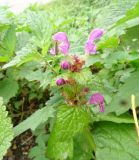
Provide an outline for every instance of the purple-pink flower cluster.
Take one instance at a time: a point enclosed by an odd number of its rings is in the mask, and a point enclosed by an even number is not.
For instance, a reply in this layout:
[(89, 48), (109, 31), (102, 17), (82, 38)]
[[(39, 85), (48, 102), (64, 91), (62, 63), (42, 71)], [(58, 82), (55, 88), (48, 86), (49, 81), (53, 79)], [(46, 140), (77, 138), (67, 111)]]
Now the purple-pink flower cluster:
[[(67, 36), (66, 33), (62, 32), (59, 32), (54, 35), (53, 35), (52, 39), (55, 41), (55, 45), (50, 51), (51, 54), (54, 55), (58, 54), (59, 52), (65, 54), (63, 55), (67, 55), (69, 52), (70, 44)], [(101, 38), (104, 33), (104, 30), (102, 29), (97, 28), (97, 29), (92, 30), (86, 42), (85, 47), (85, 53), (88, 54), (96, 54), (97, 49), (97, 45), (96, 45), (95, 41)], [(72, 72), (80, 72), (80, 69), (81, 71), (83, 64), (84, 66), (85, 61), (81, 59), (77, 56), (71, 56), (72, 62), (66, 61), (68, 60), (63, 60), (60, 64), (60, 68), (64, 70), (69, 70)], [(104, 98), (102, 94), (100, 93), (94, 93), (90, 98), (88, 102), (86, 101), (85, 101), (81, 104), (89, 104), (98, 105), (100, 110), (100, 112), (104, 112)], [(67, 84), (71, 85), (76, 84), (75, 80), (71, 79), (66, 80), (62, 78), (58, 78), (56, 81), (56, 85), (58, 86), (62, 86), (66, 84)], [(83, 92), (82, 95), (84, 96), (89, 92), (89, 88), (84, 88), (82, 92)], [(77, 100), (74, 101), (74, 102), (76, 101), (77, 104)]]
[[(65, 55), (67, 55), (69, 51), (70, 47), (70, 44), (67, 36), (66, 33), (62, 32), (57, 32), (59, 33), (54, 34), (52, 38), (55, 42), (56, 43), (55, 47), (51, 48), (50, 52), (52, 55), (56, 55), (58, 53), (56, 53), (57, 51), (63, 53)], [(104, 33), (104, 30), (102, 29), (96, 28), (98, 29), (95, 29), (92, 31), (91, 32), (89, 35), (85, 45), (85, 53), (90, 54), (95, 54), (97, 49), (97, 44), (96, 46), (95, 41), (101, 38)]]

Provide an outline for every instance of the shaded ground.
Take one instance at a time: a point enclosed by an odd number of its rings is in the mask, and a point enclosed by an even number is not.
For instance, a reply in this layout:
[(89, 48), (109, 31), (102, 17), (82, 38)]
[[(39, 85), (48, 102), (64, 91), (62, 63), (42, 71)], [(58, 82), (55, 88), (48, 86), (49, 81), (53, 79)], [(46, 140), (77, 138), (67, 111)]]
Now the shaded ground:
[(3, 159), (4, 160), (32, 160), (28, 158), (28, 154), (30, 149), (35, 145), (35, 138), (30, 131), (28, 131), (24, 133), (13, 140), (12, 145), (8, 151), (6, 155)]
[[(31, 99), (29, 98), (30, 94), (30, 89), (27, 85), (26, 87), (23, 87), (21, 91), (16, 97), (16, 98), (11, 99), (11, 100), (7, 106), (8, 111), (14, 125), (15, 126), (20, 123), (25, 119), (35, 112), (39, 108), (41, 103), (41, 106), (45, 106), (46, 101), (49, 99), (49, 92), (48, 90), (40, 91), (38, 89), (38, 95), (36, 91), (35, 93), (36, 95), (35, 97)], [(28, 155), (31, 148), (35, 146), (35, 135), (34, 137), (30, 130), (29, 130), (16, 137), (12, 142), (12, 144), (7, 153), (3, 159), (4, 160), (32, 160), (28, 158)], [(20, 102), (18, 108), (19, 109), (16, 109), (15, 104), (16, 102)], [(39, 99), (38, 97), (41, 93), (41, 97)]]

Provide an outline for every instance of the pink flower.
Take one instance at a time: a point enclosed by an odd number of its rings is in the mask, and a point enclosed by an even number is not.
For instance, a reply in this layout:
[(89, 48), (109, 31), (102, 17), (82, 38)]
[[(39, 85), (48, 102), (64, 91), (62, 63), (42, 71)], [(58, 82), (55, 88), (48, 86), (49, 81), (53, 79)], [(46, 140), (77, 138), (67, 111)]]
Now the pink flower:
[(58, 48), (60, 52), (64, 54), (65, 55), (67, 55), (69, 50), (69, 48), (70, 46), (68, 42), (66, 43), (61, 42), (63, 43), (59, 44)]
[(102, 94), (100, 93), (96, 93), (94, 94), (90, 97), (89, 104), (92, 104), (99, 105), (100, 111), (100, 112), (104, 112), (104, 98)]
[(65, 60), (63, 61), (62, 61), (60, 65), (61, 67), (61, 68), (65, 70), (70, 68), (70, 63)]
[[(58, 47), (58, 51), (64, 54), (64, 55), (68, 54), (69, 48), (70, 48), (70, 44), (68, 40), (68, 38), (66, 34), (67, 33), (61, 32), (60, 32), (56, 33), (56, 34), (52, 36), (52, 39), (57, 42)], [(50, 52), (51, 54), (55, 55), (56, 53), (56, 51), (53, 47)]]
[(67, 36), (65, 32), (59, 32), (55, 34), (52, 36), (52, 38), (54, 41), (63, 42), (68, 42), (68, 40)]
[(85, 45), (85, 53), (90, 54), (95, 54), (97, 49), (97, 47), (95, 43), (94, 42), (95, 40), (100, 39), (103, 34), (104, 34), (104, 30), (100, 29), (95, 29), (92, 31), (91, 32)]
[(66, 83), (66, 81), (62, 78), (60, 78), (56, 80), (57, 87), (58, 86), (60, 86)]
[(96, 40), (101, 38), (104, 33), (104, 30), (102, 29), (97, 29), (99, 28), (95, 29), (92, 31), (91, 32), (88, 38), (88, 41), (94, 42)]
[(91, 42), (86, 42), (85, 47), (85, 53), (91, 54), (95, 54), (96, 52), (97, 46), (94, 44), (89, 43)]

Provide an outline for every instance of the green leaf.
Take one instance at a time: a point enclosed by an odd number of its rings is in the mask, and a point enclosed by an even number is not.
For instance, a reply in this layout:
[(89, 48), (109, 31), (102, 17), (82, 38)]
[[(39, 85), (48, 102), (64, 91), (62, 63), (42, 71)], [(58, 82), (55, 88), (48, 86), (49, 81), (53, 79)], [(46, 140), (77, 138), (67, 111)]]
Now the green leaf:
[(46, 133), (42, 133), (40, 134), (39, 134), (36, 140), (37, 146), (33, 147), (30, 151), (29, 154), (29, 158), (33, 158), (33, 160), (49, 160), (49, 159), (45, 157), (46, 144), (48, 139), (48, 135)]
[(139, 88), (137, 87), (139, 83), (139, 71), (135, 71), (137, 72), (132, 73), (129, 78), (124, 82), (126, 83), (122, 85), (119, 89), (117, 94), (115, 95), (114, 96), (112, 101), (106, 108), (106, 113), (110, 112), (114, 112), (118, 115), (119, 115), (127, 111), (131, 108), (131, 96), (133, 93), (136, 97), (136, 104), (138, 107), (139, 103)]
[(0, 49), (0, 62), (5, 62), (9, 61), (9, 60), (13, 55), (15, 50), (16, 40), (16, 36), (15, 27), (16, 26), (13, 25), (9, 26), (7, 30), (2, 32), (1, 34)]
[(3, 97), (4, 101), (4, 103), (7, 103), (10, 99), (10, 98), (14, 97), (17, 93), (18, 91), (18, 87), (19, 89), (17, 81), (14, 80), (9, 78), (6, 78), (1, 81), (0, 82), (0, 96)]
[(118, 116), (117, 116), (113, 113), (107, 115), (101, 114), (96, 115), (96, 117), (93, 116), (93, 121), (108, 121), (116, 123), (134, 123), (133, 117), (130, 115), (126, 114)]
[(72, 78), (76, 80), (79, 84), (83, 84), (84, 85), (88, 83), (91, 79), (92, 78), (92, 74), (90, 70), (91, 69), (85, 68), (83, 69), (79, 72), (75, 72), (70, 74)]
[(119, 36), (125, 34), (125, 30), (129, 28), (135, 27), (135, 26), (139, 25), (139, 17), (132, 19), (127, 21), (124, 23), (112, 28), (112, 29), (108, 31), (110, 32), (107, 32), (104, 36), (105, 38), (111, 36), (109, 37), (114, 36), (116, 36), (114, 35)]
[(112, 0), (109, 5), (103, 6), (101, 6), (103, 7), (98, 9), (97, 8), (98, 14), (96, 17), (96, 22), (95, 20), (96, 24), (95, 27), (98, 27), (108, 29), (116, 22), (120, 19), (124, 17), (125, 13), (130, 9), (135, 6), (135, 5), (138, 1), (139, 0), (130, 1), (132, 0), (120, 1), (116, 1)]
[(9, 62), (7, 64), (3, 65), (3, 69), (7, 69), (7, 68), (15, 66), (19, 66), (27, 62), (34, 61), (38, 61), (42, 58), (41, 57), (35, 50), (28, 46), (29, 47), (23, 47), (20, 51), (16, 52), (16, 56)]
[[(119, 36), (123, 34), (125, 34), (125, 30), (129, 28), (136, 27), (134, 26), (139, 25), (139, 15), (138, 13), (139, 3), (136, 2), (139, 2), (135, 0), (134, 2), (126, 2), (126, 1), (124, 2), (122, 1), (122, 3), (121, 2), (121, 1), (117, 2), (120, 4), (121, 3), (121, 4), (124, 3), (123, 4), (125, 3), (128, 7), (129, 11), (128, 9), (127, 12), (125, 15), (123, 14), (125, 16), (120, 17), (118, 21), (117, 22), (116, 24), (115, 22), (108, 32), (104, 35), (105, 39), (109, 38), (109, 36)], [(136, 5), (134, 8), (135, 3)], [(136, 31), (135, 29), (134, 31)], [(131, 3), (133, 4), (130, 4)]]
[(50, 118), (54, 116), (54, 112), (55, 112), (54, 108), (51, 106), (49, 106), (51, 107), (47, 106), (43, 108), (38, 110), (25, 120), (16, 126), (14, 128), (14, 136), (17, 136), (27, 130), (30, 129), (34, 131), (40, 124), (45, 122)]
[[(30, 64), (28, 63), (21, 67), (18, 74), (20, 78), (24, 78), (28, 80), (29, 81), (38, 81), (40, 83), (40, 87), (44, 88), (43, 89), (47, 87), (48, 83), (49, 85), (52, 80), (53, 76), (53, 75), (51, 71), (50, 70), (44, 71), (41, 65), (39, 64), (39, 66), (35, 66), (38, 65), (38, 63), (36, 63), (36, 64), (33, 68), (33, 64), (32, 67), (30, 62)], [(39, 69), (36, 69), (37, 68)]]
[(134, 8), (131, 9), (127, 11), (126, 15), (115, 24), (117, 25), (121, 24), (131, 19), (133, 19), (139, 16), (139, 3), (137, 3)]
[(5, 28), (6, 26), (11, 24), (11, 20), (12, 16), (13, 16), (11, 11), (10, 11), (8, 7), (4, 6), (0, 6), (0, 31), (2, 26), (3, 27)]
[(78, 134), (74, 139), (74, 146), (73, 159), (71, 160), (89, 160), (93, 157), (92, 153), (92, 149), (91, 149), (87, 139), (83, 134)]
[(100, 122), (102, 123), (97, 123), (94, 127), (93, 134), (96, 144), (96, 159), (99, 160), (138, 160), (139, 154), (139, 144), (138, 146), (136, 131), (134, 125), (128, 124), (117, 124), (109, 122)]
[(5, 155), (7, 150), (10, 146), (11, 143), (10, 142), (13, 138), (12, 124), (10, 118), (7, 117), (7, 113), (8, 114), (6, 110), (6, 108), (3, 104), (3, 100), (0, 96), (0, 159), (2, 159), (4, 155)]
[(27, 32), (23, 31), (21, 32), (17, 32), (17, 38), (16, 51), (18, 51), (22, 49), (22, 48), (27, 46), (27, 44), (31, 42), (30, 41), (31, 35)]
[(85, 63), (85, 67), (88, 67), (98, 62), (101, 62), (101, 60), (100, 56), (96, 54), (97, 55), (91, 55), (87, 57), (89, 58), (87, 58)]
[[(114, 64), (126, 62), (133, 61), (139, 59), (139, 55), (138, 53), (134, 54), (134, 53), (132, 54), (131, 52), (131, 54), (127, 52), (123, 51), (120, 51), (120, 50), (116, 52), (111, 52), (103, 53), (102, 58), (103, 56), (103, 61), (102, 59), (101, 63), (103, 62), (105, 67), (109, 69), (112, 68), (113, 63)], [(128, 68), (130, 69), (126, 68), (128, 69), (124, 69), (124, 71), (133, 70), (133, 68)]]
[(108, 38), (104, 39), (98, 43), (98, 49), (112, 48), (114, 48), (118, 47), (119, 43), (119, 39), (116, 37), (106, 37)]
[(50, 21), (49, 17), (46, 12), (42, 11), (34, 12), (33, 10), (31, 13), (31, 11), (27, 13), (27, 23), (32, 32), (32, 42), (36, 44), (36, 46), (37, 46), (43, 49), (43, 54), (45, 55), (51, 43), (50, 42), (53, 29), (52, 25)]
[(126, 46), (127, 49), (133, 51), (131, 50), (135, 51), (139, 49), (139, 25), (136, 26), (128, 29), (127, 28), (126, 34), (121, 37), (121, 39), (122, 45)]
[(13, 55), (15, 49), (16, 43), (16, 35), (15, 26), (11, 26), (7, 31), (3, 40), (3, 46), (6, 50), (6, 53), (10, 54), (8, 55)]
[(73, 156), (73, 138), (79, 133), (83, 132), (84, 128), (87, 127), (90, 120), (90, 117), (88, 113), (82, 108), (76, 107), (78, 106), (73, 107), (69, 106), (59, 106), (55, 123), (49, 139), (48, 141), (47, 154), (50, 158), (58, 160), (59, 159), (65, 159), (68, 157), (72, 158)]

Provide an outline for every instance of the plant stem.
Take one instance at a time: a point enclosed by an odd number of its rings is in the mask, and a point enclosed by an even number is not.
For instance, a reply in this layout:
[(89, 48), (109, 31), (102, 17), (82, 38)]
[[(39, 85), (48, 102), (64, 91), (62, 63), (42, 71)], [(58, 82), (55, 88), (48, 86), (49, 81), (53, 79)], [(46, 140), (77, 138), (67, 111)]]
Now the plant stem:
[(45, 61), (46, 64), (49, 69), (56, 75), (57, 75), (57, 73), (49, 63), (50, 62), (47, 62)]
[(135, 100), (135, 95), (131, 95), (131, 98), (132, 110), (134, 121), (136, 128), (138, 139), (138, 143), (139, 141), (139, 126), (137, 116), (136, 110), (135, 107), (136, 109)]

